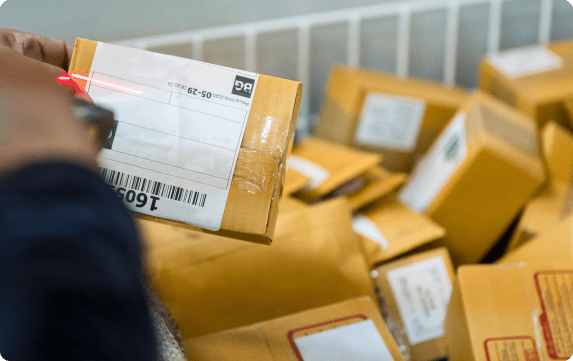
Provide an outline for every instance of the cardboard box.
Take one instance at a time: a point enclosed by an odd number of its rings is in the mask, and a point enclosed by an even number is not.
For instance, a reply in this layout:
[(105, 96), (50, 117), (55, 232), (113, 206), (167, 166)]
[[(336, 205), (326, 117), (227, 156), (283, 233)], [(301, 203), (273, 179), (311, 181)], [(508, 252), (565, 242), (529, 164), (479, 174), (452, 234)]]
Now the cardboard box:
[(140, 220), (148, 249), (148, 262), (157, 293), (176, 321), (184, 338), (194, 337), (264, 321), (309, 309), (361, 296), (375, 297), (372, 287), (370, 272), (361, 246), (352, 230), (351, 212), (345, 199), (340, 198), (295, 212), (281, 213), (277, 221), (276, 240), (272, 246), (249, 243), (144, 220)]
[(571, 182), (573, 178), (573, 136), (565, 129), (551, 121), (544, 126), (541, 132), (542, 151), (548, 172), (548, 180), (540, 193), (528, 201), (515, 231), (512, 236), (507, 248), (508, 252), (518, 247), (533, 238), (554, 227), (568, 216), (573, 210), (573, 191)]
[(310, 361), (319, 360), (341, 361), (346, 360), (356, 360), (405, 361), (374, 304), (368, 297), (350, 300), (310, 310), (265, 322), (195, 338), (184, 340), (184, 347), (189, 359), (221, 361), (226, 360)]
[[(216, 234), (256, 242), (269, 244), (273, 238), (279, 199), (281, 194), (286, 166), (286, 155), (292, 144), (300, 102), (302, 87), (301, 83), (267, 76), (259, 75), (256, 88), (233, 175), (220, 229)], [(77, 77), (89, 74), (98, 42), (77, 38), (69, 72), (84, 89), (87, 82)], [(141, 216), (163, 222), (170, 221), (146, 215)]]
[(444, 324), (449, 361), (548, 360), (568, 360), (573, 354), (573, 335), (570, 327), (573, 308), (571, 303), (573, 268), (571, 262), (563, 263), (554, 262), (541, 266), (530, 266), (525, 263), (510, 265), (468, 265), (458, 268), (454, 288)]
[(392, 194), (377, 201), (354, 215), (353, 230), (360, 235), (368, 262), (371, 267), (399, 256), (443, 237), (446, 233), (445, 229), (425, 215), (417, 213), (396, 199), (396, 195)]
[(565, 263), (569, 262), (573, 264), (573, 217), (571, 216), (556, 226), (543, 232), (543, 234), (534, 238), (518, 248), (509, 252), (496, 262), (503, 264), (526, 262), (529, 264), (544, 264), (548, 262), (557, 261)]
[(335, 142), (382, 153), (384, 157), (383, 165), (393, 171), (410, 172), (416, 159), (424, 153), (447, 124), (467, 97), (463, 90), (425, 81), (401, 78), (368, 70), (338, 66), (331, 69), (315, 134), (319, 137)]
[(294, 148), (291, 156), (288, 161), (289, 167), (298, 172), (312, 179), (311, 184), (296, 194), (296, 196), (301, 198), (308, 202), (313, 202), (333, 191), (345, 183), (358, 177), (379, 164), (382, 159), (382, 155), (362, 151), (314, 137), (308, 137)]
[(411, 361), (432, 361), (447, 356), (443, 337), (444, 333), (443, 323), (452, 289), (452, 285), (454, 278), (454, 270), (447, 248), (441, 248), (398, 259), (376, 268), (373, 273), (377, 291), (383, 300), (385, 309), (399, 327), (405, 331)]
[(565, 102), (571, 95), (571, 90), (573, 86), (573, 42), (567, 41), (545, 45), (520, 48), (507, 50), (499, 53), (490, 54), (480, 62), (479, 87), (537, 120), (540, 127), (550, 120), (554, 120), (563, 126), (571, 126), (571, 119), (567, 112)]
[(416, 169), (406, 185), (401, 189), (400, 199), (414, 209), (427, 215), (447, 230), (442, 243), (447, 246), (455, 264), (475, 263), (484, 257), (514, 219), (527, 200), (542, 184), (545, 178), (545, 172), (538, 148), (536, 124), (531, 118), (520, 113), (509, 106), (481, 92), (476, 92), (448, 126)]

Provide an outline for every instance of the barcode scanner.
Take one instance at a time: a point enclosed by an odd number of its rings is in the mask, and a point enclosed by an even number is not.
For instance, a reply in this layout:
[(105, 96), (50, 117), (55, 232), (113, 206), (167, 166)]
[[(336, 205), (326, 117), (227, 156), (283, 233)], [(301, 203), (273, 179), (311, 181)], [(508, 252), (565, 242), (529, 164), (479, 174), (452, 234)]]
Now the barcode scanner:
[(109, 148), (107, 145), (110, 139), (114, 136), (113, 131), (115, 127), (114, 115), (112, 111), (90, 103), (76, 97), (74, 100), (74, 114), (76, 118), (80, 119), (86, 123), (90, 129), (90, 136), (95, 137), (96, 140), (100, 148)]

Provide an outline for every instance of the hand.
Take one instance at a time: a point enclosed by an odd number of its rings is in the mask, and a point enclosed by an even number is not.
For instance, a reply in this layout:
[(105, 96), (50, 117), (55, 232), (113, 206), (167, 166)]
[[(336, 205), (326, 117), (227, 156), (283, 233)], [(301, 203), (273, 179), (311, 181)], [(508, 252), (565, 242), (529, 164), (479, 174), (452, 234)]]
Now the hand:
[[(36, 60), (45, 66), (47, 70), (53, 73), (54, 78), (62, 76), (69, 68), (73, 50), (73, 46), (65, 41), (54, 39), (10, 29), (0, 28), (0, 47), (10, 48), (27, 57)], [(65, 81), (59, 81), (70, 94), (79, 96), (92, 103), (91, 97), (70, 79)]]
[(46, 160), (65, 160), (83, 164), (93, 168), (97, 168), (97, 146), (94, 140), (88, 138), (87, 127), (73, 116), (71, 99), (62, 86), (55, 82), (55, 77), (61, 74), (69, 64), (72, 48), (65, 42), (11, 30), (0, 29), (0, 174), (30, 162)]

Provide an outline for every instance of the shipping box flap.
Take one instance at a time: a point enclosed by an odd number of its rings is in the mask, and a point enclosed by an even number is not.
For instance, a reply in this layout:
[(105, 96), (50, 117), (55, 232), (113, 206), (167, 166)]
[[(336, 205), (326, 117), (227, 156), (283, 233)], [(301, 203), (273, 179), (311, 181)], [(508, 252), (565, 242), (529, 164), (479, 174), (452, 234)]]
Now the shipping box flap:
[[(301, 97), (302, 83), (260, 75), (247, 122), (220, 229), (218, 234), (262, 243), (270, 243), (273, 236), (279, 199), (281, 194), (286, 164), (286, 155), (292, 144)], [(76, 76), (85, 77), (89, 75), (98, 42), (77, 38), (75, 43), (69, 71), (70, 75), (85, 89), (87, 81)], [(143, 215), (141, 217), (154, 219), (154, 217)], [(170, 221), (155, 219), (162, 222)]]
[(349, 300), (339, 303), (317, 308), (256, 324), (199, 337), (184, 340), (184, 347), (189, 359), (218, 361), (231, 360), (307, 361), (320, 360), (358, 360), (405, 361), (375, 305), (368, 297)]
[(570, 217), (552, 228), (547, 230), (541, 235), (530, 240), (525, 244), (503, 256), (498, 262), (503, 264), (512, 263), (525, 262), (538, 264), (556, 261), (571, 262), (573, 265), (573, 217)]
[(550, 229), (566, 218), (573, 210), (573, 192), (570, 185), (573, 174), (573, 136), (566, 130), (556, 123), (551, 121), (543, 127), (541, 135), (542, 149), (545, 163), (548, 173), (548, 179), (541, 191), (528, 201), (515, 231), (507, 247), (507, 251), (513, 250), (534, 237), (538, 236), (544, 231)]
[(405, 333), (411, 361), (431, 361), (447, 356), (443, 336), (443, 323), (450, 297), (455, 274), (449, 254), (445, 247), (420, 253), (383, 264), (375, 269), (375, 282), (377, 290), (384, 301), (384, 307), (392, 318)]
[[(287, 167), (285, 178), (283, 191), (284, 195), (289, 195), (294, 193), (302, 189), (306, 186), (311, 182), (311, 178), (304, 175), (298, 172)], [(288, 165), (288, 159), (287, 162)]]
[[(371, 153), (358, 150), (339, 144), (334, 143), (318, 138), (309, 137), (295, 147), (289, 160), (289, 167), (294, 167), (295, 170), (313, 178), (314, 167), (309, 173), (308, 168), (313, 166), (321, 169), (326, 172), (325, 178), (310, 184), (311, 186), (301, 191), (298, 195), (306, 200), (312, 201), (329, 193), (346, 182), (359, 176), (379, 164), (382, 158), (379, 154)], [(302, 168), (300, 163), (307, 164), (309, 161), (312, 165), (309, 167)], [(302, 159), (302, 162), (294, 163), (295, 159)]]
[(423, 214), (419, 214), (396, 199), (396, 195), (390, 195), (375, 202), (358, 213), (357, 217), (366, 217), (366, 220), (375, 226), (377, 233), (373, 232), (368, 228), (361, 227), (356, 218), (354, 222), (354, 229), (361, 237), (365, 250), (368, 262), (371, 267), (379, 263), (389, 260), (423, 245), (441, 238), (446, 234), (445, 229)]
[(544, 126), (541, 131), (541, 137), (543, 153), (547, 167), (549, 180), (553, 182), (560, 182), (569, 184), (573, 178), (573, 136), (570, 132), (559, 125), (555, 122), (551, 121)]
[(248, 243), (148, 221), (140, 220), (149, 250), (149, 262), (158, 295), (169, 309), (179, 326), (184, 338), (197, 336), (268, 320), (304, 310), (364, 295), (374, 297), (369, 272), (362, 248), (352, 230), (351, 212), (345, 198), (338, 198), (300, 211), (281, 214), (277, 222), (276, 241), (270, 246)]
[(373, 202), (394, 191), (406, 181), (407, 175), (404, 173), (395, 173), (388, 170), (381, 166), (378, 166), (368, 171), (361, 176), (364, 185), (357, 191), (347, 195), (346, 197), (353, 211), (355, 211)]

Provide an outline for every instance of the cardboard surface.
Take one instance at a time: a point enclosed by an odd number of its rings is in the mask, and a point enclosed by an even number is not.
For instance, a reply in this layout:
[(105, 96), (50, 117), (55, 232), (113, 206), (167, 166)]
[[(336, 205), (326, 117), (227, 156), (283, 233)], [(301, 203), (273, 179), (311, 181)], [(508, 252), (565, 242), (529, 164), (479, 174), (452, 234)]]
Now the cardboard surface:
[[(425, 210), (426, 214), (447, 230), (442, 243), (450, 250), (453, 261), (458, 265), (477, 262), (485, 255), (512, 222), (529, 197), (535, 193), (545, 180), (545, 170), (538, 150), (536, 124), (531, 118), (524, 115), (498, 100), (478, 90), (461, 110), (465, 115), (466, 155), (433, 198)], [(408, 183), (402, 188), (402, 192), (408, 187)], [(426, 165), (421, 163), (420, 170)], [(415, 198), (421, 195), (416, 193)], [(415, 174), (410, 180), (415, 179)]]
[[(265, 322), (208, 335), (184, 340), (184, 347), (189, 359), (200, 360), (267, 360), (271, 361), (316, 360), (327, 359), (332, 361), (334, 356), (339, 360), (371, 360), (367, 356), (385, 354), (382, 348), (386, 348), (388, 357), (377, 357), (381, 361), (404, 361), (399, 349), (384, 323), (375, 304), (368, 297), (350, 300), (310, 310)], [(357, 326), (370, 327), (375, 332), (367, 338), (353, 339)], [(375, 350), (380, 350), (380, 353), (376, 354)]]
[(573, 211), (573, 191), (572, 187), (573, 173), (573, 135), (567, 130), (563, 128), (556, 123), (552, 121), (544, 126), (541, 132), (542, 151), (548, 173), (548, 179), (542, 190), (533, 198), (528, 201), (515, 231), (506, 250), (509, 251), (515, 249), (533, 238), (554, 227), (570, 215)]
[(270, 246), (243, 242), (144, 220), (140, 221), (147, 244), (149, 265), (158, 295), (171, 312), (179, 327), (183, 337), (188, 338), (255, 323), (364, 295), (374, 297), (369, 270), (362, 248), (352, 230), (350, 209), (344, 198), (338, 198), (297, 212), (281, 213), (277, 222), (276, 241)]
[(391, 193), (401, 186), (406, 181), (407, 175), (404, 173), (395, 173), (388, 170), (381, 166), (378, 166), (368, 171), (360, 177), (363, 185), (360, 189), (345, 196), (354, 212)]
[[(349, 67), (338, 66), (331, 69), (315, 134), (319, 137), (335, 142), (372, 151), (380, 152), (384, 157), (382, 164), (392, 171), (405, 172), (411, 171), (415, 160), (425, 152), (465, 100), (467, 96), (463, 90), (455, 87), (449, 87), (426, 81), (402, 78), (377, 72)], [(420, 130), (413, 150), (407, 151), (383, 147), (362, 145), (357, 143), (355, 135), (366, 97), (371, 94), (381, 94), (406, 97), (421, 100), (426, 104)]]
[(511, 251), (498, 260), (497, 263), (506, 264), (524, 262), (531, 264), (543, 264), (552, 261), (569, 262), (573, 264), (573, 217), (570, 216), (556, 226), (545, 231), (542, 235), (535, 237), (520, 247)]
[(463, 266), (458, 269), (454, 289), (445, 320), (446, 342), (450, 361), (478, 361), (525, 360), (529, 361), (554, 360), (568, 360), (573, 353), (573, 335), (569, 327), (573, 313), (571, 280), (573, 276), (572, 262), (561, 263), (548, 261), (545, 265), (529, 265), (525, 263), (509, 265), (481, 265)]
[(283, 191), (283, 195), (289, 195), (294, 193), (302, 189), (310, 183), (311, 179), (291, 169), (287, 168), (285, 176)]
[(396, 199), (395, 193), (383, 198), (363, 209), (358, 213), (367, 217), (374, 223), (382, 235), (387, 240), (388, 247), (384, 249), (379, 243), (372, 239), (361, 235), (368, 263), (372, 267), (383, 262), (397, 257), (423, 245), (442, 238), (446, 233), (445, 229), (425, 215), (417, 213)]
[[(246, 127), (220, 229), (216, 234), (267, 244), (272, 242), (278, 207), (278, 201), (281, 195), (286, 167), (286, 155), (292, 145), (303, 85), (298, 82), (260, 75)], [(88, 75), (98, 42), (77, 38), (68, 74)], [(157, 219), (143, 214), (142, 217), (168, 223), (173, 223), (168, 220)], [(85, 80), (78, 80), (78, 84), (83, 88), (87, 85)], [(197, 228), (189, 225), (190, 230)], [(180, 226), (188, 227), (178, 222)]]
[[(414, 319), (420, 325), (418, 332), (425, 332), (430, 334), (426, 338), (431, 337), (431, 333), (438, 334), (437, 323), (433, 318), (440, 315), (445, 315), (448, 300), (455, 274), (449, 254), (446, 248), (441, 248), (429, 251), (406, 257), (385, 264), (375, 269), (375, 284), (389, 314), (396, 322), (400, 328), (405, 329), (402, 313), (411, 312), (410, 320)], [(421, 342), (409, 338), (406, 331), (407, 347), (408, 345), (411, 361), (431, 361), (447, 356), (443, 335)], [(392, 285), (389, 273), (396, 270), (406, 275), (399, 274), (403, 281), (402, 289)], [(425, 289), (419, 289), (419, 284), (409, 284), (413, 280), (407, 277), (412, 277), (425, 280)], [(396, 292), (411, 292), (412, 294), (406, 298), (397, 296)], [(424, 261), (432, 262), (427, 266), (420, 268)], [(413, 334), (418, 330), (408, 330)], [(407, 270), (413, 266), (418, 269)], [(444, 276), (444, 272), (446, 279), (436, 279)], [(436, 261), (444, 266), (436, 265)], [(426, 312), (421, 311), (427, 308)]]
[(296, 194), (298, 196), (309, 202), (314, 201), (326, 195), (348, 181), (358, 177), (379, 164), (382, 159), (382, 155), (358, 150), (339, 144), (313, 137), (308, 137), (294, 148), (292, 152), (294, 156), (298, 157), (310, 162), (328, 172), (328, 177), (315, 187), (310, 188), (306, 188)]
[(516, 77), (509, 77), (494, 66), (488, 58), (484, 58), (480, 64), (479, 77), (479, 87), (537, 120), (540, 128), (550, 120), (557, 121), (560, 125), (571, 127), (573, 118), (568, 115), (566, 103), (570, 96), (573, 85), (573, 42), (566, 41), (546, 45), (545, 49), (561, 58), (562, 66), (558, 68)]

